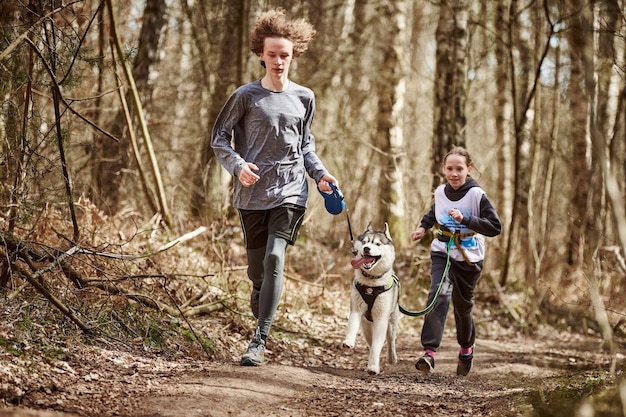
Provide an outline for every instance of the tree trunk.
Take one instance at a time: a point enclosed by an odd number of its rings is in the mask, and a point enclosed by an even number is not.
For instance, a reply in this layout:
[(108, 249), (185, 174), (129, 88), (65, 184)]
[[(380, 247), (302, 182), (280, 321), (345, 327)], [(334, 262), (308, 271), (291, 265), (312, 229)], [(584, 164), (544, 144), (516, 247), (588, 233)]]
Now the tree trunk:
[[(510, 84), (508, 78), (508, 71), (510, 67), (505, 37), (503, 37), (509, 30), (510, 25), (507, 7), (503, 2), (497, 1), (495, 7), (494, 21), (495, 31), (497, 35), (495, 47), (495, 54), (497, 65), (495, 70), (496, 94), (497, 105), (495, 109), (495, 120), (496, 142), (498, 146), (497, 160), (498, 168), (498, 186), (494, 195), (494, 201), (504, 224), (508, 224), (507, 220), (511, 218), (512, 206), (512, 183), (511, 140), (510, 127), (513, 123), (511, 112), (512, 106), (510, 96)], [(502, 232), (502, 241), (506, 241), (509, 231), (505, 226)]]
[[(595, 123), (597, 140), (601, 142), (597, 152), (598, 159), (602, 165), (607, 162), (600, 153), (611, 155), (624, 155), (624, 141), (616, 141), (622, 144), (620, 150), (611, 150), (612, 136), (616, 129), (617, 108), (619, 97), (620, 82), (619, 68), (624, 59), (620, 57), (624, 49), (624, 42), (617, 36), (620, 32), (623, 23), (618, 19), (620, 10), (617, 0), (605, 0), (596, 6), (595, 30), (598, 34), (597, 47), (597, 89), (596, 119)], [(609, 232), (608, 239), (615, 239), (616, 236), (610, 234), (613, 222), (612, 217), (608, 215), (607, 202), (606, 196), (602, 201), (603, 215), (597, 217), (596, 222), (601, 222), (597, 227), (604, 232)], [(611, 171), (619, 178), (624, 178), (623, 170), (618, 169), (619, 165), (611, 162)], [(605, 171), (604, 176), (607, 182)], [(623, 180), (621, 186), (623, 190)]]
[[(129, 167), (129, 142), (127, 138), (127, 127), (123, 110), (120, 109), (116, 114), (110, 130), (114, 136), (120, 138), (120, 142), (112, 141), (107, 137), (102, 136), (96, 139), (92, 159), (92, 171), (94, 182), (94, 194), (91, 199), (107, 213), (114, 213), (118, 210), (121, 197), (120, 192), (122, 181), (123, 170)], [(160, 62), (159, 43), (163, 31), (167, 22), (165, 18), (167, 6), (165, 0), (147, 0), (143, 16), (143, 23), (140, 34), (140, 41), (136, 58), (134, 59), (133, 76), (143, 103), (151, 102), (153, 88), (149, 81), (151, 72)], [(127, 103), (133, 100), (128, 96)]]
[(527, 247), (528, 235), (527, 229), (520, 226), (528, 224), (527, 211), (527, 196), (526, 192), (528, 185), (527, 167), (529, 158), (528, 153), (529, 146), (526, 131), (528, 124), (529, 108), (532, 102), (534, 93), (538, 80), (531, 84), (530, 79), (532, 64), (536, 63), (529, 48), (527, 39), (523, 39), (521, 34), (524, 30), (519, 19), (517, 0), (512, 0), (509, 7), (509, 27), (508, 35), (509, 47), (508, 51), (510, 68), (508, 72), (511, 82), (511, 91), (513, 108), (512, 112), (514, 124), (513, 177), (512, 191), (513, 195), (511, 216), (508, 228), (505, 252), (506, 254), (500, 280), (500, 285), (504, 286), (507, 281), (511, 263), (518, 259), (522, 260), (517, 264), (519, 269), (517, 273), (525, 276), (527, 268), (525, 259), (526, 253), (519, 253), (521, 247), (524, 251)]
[[(609, 147), (610, 163), (613, 168), (616, 179), (619, 179), (619, 184), (622, 190), (626, 189), (626, 159), (624, 156), (626, 153), (626, 142), (624, 139), (626, 136), (626, 90), (622, 75), (620, 71), (614, 70), (611, 78), (612, 82), (608, 92), (612, 105), (615, 110), (613, 116), (608, 116), (613, 118), (611, 130), (607, 130), (607, 134), (609, 138)], [(618, 20), (614, 32), (613, 49), (615, 57), (615, 62), (614, 69), (626, 68), (626, 41), (623, 35), (625, 25), (622, 21)], [(622, 197), (626, 200), (626, 195), (622, 193)]]
[[(230, 207), (228, 180), (224, 178), (225, 172), (215, 158), (210, 142), (210, 136), (214, 122), (224, 104), (235, 88), (244, 83), (242, 76), (244, 68), (242, 56), (244, 50), (249, 52), (244, 39), (244, 33), (248, 30), (246, 2), (218, 1), (223, 12), (222, 18), (229, 29), (229, 33), (221, 33), (211, 32), (216, 39), (217, 50), (213, 51), (216, 57), (217, 67), (213, 68), (214, 74), (213, 86), (209, 87), (210, 95), (207, 112), (207, 137), (203, 138), (200, 162), (200, 166), (195, 173), (194, 188), (191, 205), (193, 214), (211, 218), (223, 212), (224, 207)], [(200, 1), (198, 13), (203, 16), (213, 11), (206, 10)]]
[(433, 159), (432, 172), (434, 189), (443, 182), (442, 171), (443, 156), (454, 146), (465, 146), (465, 137), (466, 117), (465, 112), (466, 92), (465, 88), (466, 80), (467, 40), (468, 34), (467, 23), (468, 19), (467, 0), (446, 0), (441, 3), (439, 20), (436, 35), (436, 42), (437, 46), (436, 59), (433, 149)]
[[(543, 195), (541, 201), (541, 213), (540, 228), (545, 234), (544, 239), (546, 239), (538, 256), (542, 260), (549, 247), (550, 241), (549, 237), (551, 231), (557, 226), (551, 221), (553, 201), (558, 197), (559, 189), (553, 196), (553, 188), (555, 181), (555, 174), (558, 158), (558, 153), (562, 107), (561, 93), (558, 88), (552, 88), (551, 103), (552, 111), (550, 115), (551, 126), (550, 126), (544, 146), (548, 149), (546, 162)], [(556, 85), (558, 79), (560, 79), (562, 71), (561, 58), (561, 42), (555, 52), (555, 66), (554, 80)], [(535, 272), (538, 276), (541, 272), (537, 267)], [(536, 266), (540, 268), (540, 263)]]
[(382, 220), (387, 219), (391, 234), (399, 246), (404, 246), (407, 239), (406, 233), (404, 195), (403, 189), (405, 145), (402, 128), (402, 116), (404, 108), (406, 77), (407, 36), (406, 29), (407, 4), (405, 0), (395, 0), (387, 3), (388, 7), (381, 7), (377, 13), (387, 24), (384, 32), (379, 32), (382, 41), (390, 46), (383, 51), (383, 59), (377, 86), (378, 107), (377, 132), (377, 142), (376, 147), (381, 150), (382, 158), (385, 161), (382, 166), (383, 172), (380, 178), (380, 184), (382, 208), (379, 212), (377, 222), (383, 224)]
[[(0, 86), (0, 94), (8, 96), (8, 91), (19, 91), (14, 100), (7, 100), (2, 107), (3, 132), (6, 136), (0, 145), (0, 155), (4, 155), (0, 162), (2, 168), (0, 172), (0, 201), (10, 203), (7, 211), (8, 231), (13, 232), (17, 223), (19, 210), (22, 206), (22, 199), (26, 197), (24, 193), (26, 186), (24, 179), (24, 161), (26, 157), (26, 150), (31, 147), (28, 143), (29, 120), (33, 117), (31, 113), (32, 105), (34, 54), (32, 48), (28, 48), (28, 54), (17, 52), (11, 61), (2, 63), (9, 73), (24, 72), (28, 79), (25, 83), (8, 76)], [(16, 9), (8, 5), (0, 5), (0, 33), (3, 39), (11, 40), (11, 23), (19, 18)], [(31, 25), (34, 20), (33, 14), (27, 13), (23, 18)], [(6, 46), (4, 41), (0, 41), (0, 50)]]
[(588, 219), (588, 203), (591, 181), (591, 173), (590, 162), (591, 154), (588, 125), (589, 119), (590, 91), (587, 87), (586, 82), (588, 71), (592, 71), (590, 59), (593, 55), (592, 32), (591, 22), (583, 11), (586, 6), (585, 0), (569, 0), (569, 11), (571, 15), (569, 35), (571, 67), (571, 78), (568, 90), (572, 119), (571, 128), (567, 135), (571, 138), (571, 158), (573, 165), (573, 182), (569, 228), (571, 232), (567, 245), (569, 263), (578, 268), (582, 267), (584, 261), (585, 235)]

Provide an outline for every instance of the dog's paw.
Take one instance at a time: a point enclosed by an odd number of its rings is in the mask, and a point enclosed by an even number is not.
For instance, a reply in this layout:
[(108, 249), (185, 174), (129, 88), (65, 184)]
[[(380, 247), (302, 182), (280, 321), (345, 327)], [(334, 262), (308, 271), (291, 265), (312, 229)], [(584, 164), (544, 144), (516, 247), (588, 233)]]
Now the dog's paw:
[(355, 345), (353, 341), (352, 343), (346, 340), (344, 340), (341, 345), (342, 348), (347, 349), (353, 349)]
[(380, 370), (379, 367), (372, 367), (368, 366), (367, 372), (371, 375), (376, 375), (380, 374)]

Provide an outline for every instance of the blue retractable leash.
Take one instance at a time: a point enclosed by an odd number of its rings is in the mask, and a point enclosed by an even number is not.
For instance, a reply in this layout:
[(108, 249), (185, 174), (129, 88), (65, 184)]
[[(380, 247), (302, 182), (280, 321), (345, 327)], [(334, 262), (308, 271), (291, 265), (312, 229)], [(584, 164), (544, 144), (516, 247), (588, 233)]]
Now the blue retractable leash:
[(352, 246), (351, 252), (355, 254), (353, 243), (354, 243), (354, 239), (349, 216), (344, 199), (344, 197), (342, 193), (335, 184), (329, 183), (332, 190), (331, 192), (323, 192), (318, 188), (319, 193), (321, 194), (324, 199), (325, 208), (330, 214), (335, 215), (340, 215), (345, 209)]
[(329, 183), (331, 190), (330, 192), (326, 192), (322, 191), (318, 188), (319, 193), (321, 194), (324, 199), (325, 208), (330, 214), (335, 215), (339, 215), (345, 209), (345, 205), (344, 196), (334, 183)]

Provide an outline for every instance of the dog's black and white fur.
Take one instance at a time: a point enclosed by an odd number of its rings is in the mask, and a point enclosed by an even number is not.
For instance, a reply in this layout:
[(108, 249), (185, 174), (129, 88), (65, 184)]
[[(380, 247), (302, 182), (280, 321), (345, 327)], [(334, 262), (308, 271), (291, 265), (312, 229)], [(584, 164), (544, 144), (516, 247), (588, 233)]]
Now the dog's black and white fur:
[(399, 317), (399, 308), (398, 304), (399, 290), (393, 269), (395, 258), (395, 249), (389, 231), (387, 222), (384, 231), (374, 231), (369, 224), (366, 230), (357, 239), (354, 243), (355, 256), (352, 260), (352, 265), (355, 271), (350, 297), (350, 312), (346, 337), (343, 343), (345, 347), (354, 348), (357, 334), (361, 327), (369, 349), (369, 355), (367, 369), (372, 374), (380, 374), (380, 355), (385, 341), (387, 341), (387, 359), (390, 364), (397, 363), (396, 339)]

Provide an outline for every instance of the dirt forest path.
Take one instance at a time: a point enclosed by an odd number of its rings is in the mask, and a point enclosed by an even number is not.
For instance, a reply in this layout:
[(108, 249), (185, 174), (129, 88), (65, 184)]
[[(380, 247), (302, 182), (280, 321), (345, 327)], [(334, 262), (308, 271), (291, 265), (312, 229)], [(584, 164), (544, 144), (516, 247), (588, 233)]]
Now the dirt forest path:
[(577, 339), (569, 340), (519, 337), (514, 340), (478, 340), (476, 347), (476, 357), (473, 369), (467, 377), (456, 377), (456, 351), (442, 349), (437, 358), (435, 374), (424, 375), (415, 371), (414, 364), (418, 350), (405, 342), (398, 347), (399, 364), (391, 365), (384, 364), (381, 375), (369, 375), (365, 370), (367, 352), (363, 344), (351, 351), (329, 347), (321, 354), (326, 358), (308, 367), (303, 357), (301, 367), (267, 354), (271, 361), (265, 366), (252, 368), (238, 366), (236, 359), (220, 363), (196, 360), (152, 358), (111, 350), (92, 348), (82, 356), (70, 359), (66, 369), (59, 369), (55, 385), (26, 395), (20, 407), (0, 409), (0, 417), (74, 417), (78, 416), (179, 417), (275, 416), (279, 417), (330, 416), (512, 416), (543, 415), (527, 413), (548, 406), (534, 400), (541, 397), (546, 402), (549, 393), (570, 386), (586, 372), (599, 374), (608, 368), (608, 357), (599, 355), (600, 341)]

